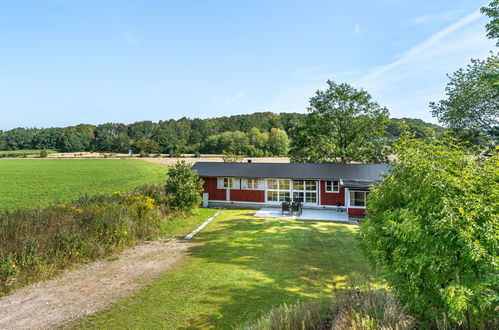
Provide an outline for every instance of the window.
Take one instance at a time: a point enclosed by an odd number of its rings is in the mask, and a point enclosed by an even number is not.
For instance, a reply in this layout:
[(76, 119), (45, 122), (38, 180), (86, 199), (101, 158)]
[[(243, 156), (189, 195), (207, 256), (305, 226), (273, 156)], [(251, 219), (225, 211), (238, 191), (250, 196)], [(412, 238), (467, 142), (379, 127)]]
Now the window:
[(278, 189), (278, 180), (273, 179), (269, 179), (268, 181), (267, 179), (267, 189), (276, 190)]
[(245, 178), (243, 178), (242, 181), (242, 189), (251, 190), (257, 190), (260, 188), (259, 185), (259, 179)]
[(350, 206), (357, 207), (365, 207), (366, 205), (366, 200), (369, 193), (370, 192), (364, 191), (350, 191)]
[(293, 197), (295, 200), (299, 199), (306, 203), (316, 204), (318, 199), (317, 188), (317, 181), (309, 180), (293, 180)]
[(223, 178), (223, 188), (235, 188), (235, 178)]
[(267, 194), (267, 201), (277, 201), (275, 202), (279, 201), (278, 198), (278, 192), (276, 191), (268, 191)]
[(293, 190), (302, 191), (304, 190), (304, 181), (293, 181)]
[(279, 190), (289, 190), (290, 188), (290, 180), (288, 179), (284, 179), (286, 180), (279, 180)]
[(287, 179), (267, 179), (267, 201), (278, 202), (283, 202), (290, 199), (291, 195), (291, 180)]
[(306, 192), (305, 195), (305, 203), (317, 203), (317, 193), (315, 192)]
[(330, 193), (333, 192), (339, 192), (339, 182), (337, 181), (326, 181), (326, 192)]

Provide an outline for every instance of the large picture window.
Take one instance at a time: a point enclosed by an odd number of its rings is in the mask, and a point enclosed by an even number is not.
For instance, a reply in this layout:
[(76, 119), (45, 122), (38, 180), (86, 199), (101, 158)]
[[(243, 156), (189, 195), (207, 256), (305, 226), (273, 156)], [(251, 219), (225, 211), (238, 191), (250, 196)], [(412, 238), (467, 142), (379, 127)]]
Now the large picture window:
[(317, 181), (309, 180), (294, 180), (293, 183), (293, 200), (299, 199), (303, 202), (308, 203), (317, 204)]
[(283, 202), (290, 199), (291, 195), (290, 190), (291, 186), (291, 180), (287, 179), (267, 179), (267, 201), (279, 202)]
[(357, 207), (365, 207), (366, 205), (366, 200), (369, 193), (370, 192), (364, 191), (350, 191), (350, 206)]

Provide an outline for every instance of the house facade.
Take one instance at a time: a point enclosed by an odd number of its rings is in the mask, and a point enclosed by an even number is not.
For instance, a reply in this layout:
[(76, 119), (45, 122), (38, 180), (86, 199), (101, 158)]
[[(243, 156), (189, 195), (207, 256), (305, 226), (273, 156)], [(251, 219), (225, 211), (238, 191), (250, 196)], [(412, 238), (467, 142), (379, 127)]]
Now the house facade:
[(229, 163), (199, 162), (194, 164), (193, 168), (204, 181), (204, 193), (207, 194), (209, 204), (213, 206), (238, 206), (247, 207), (280, 206), (282, 202), (295, 199), (302, 199), (304, 208), (345, 208), (350, 216), (364, 216), (366, 201), (370, 187), (376, 183), (389, 168), (388, 164), (315, 164), (293, 163)]

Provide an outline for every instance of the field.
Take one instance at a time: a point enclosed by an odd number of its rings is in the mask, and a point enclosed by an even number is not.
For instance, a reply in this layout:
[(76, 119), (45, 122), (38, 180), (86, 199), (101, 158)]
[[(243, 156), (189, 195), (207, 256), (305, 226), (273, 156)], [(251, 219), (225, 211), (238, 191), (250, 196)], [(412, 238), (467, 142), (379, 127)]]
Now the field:
[(27, 208), (71, 201), (84, 194), (91, 194), (110, 193), (116, 191), (128, 191), (140, 185), (158, 182), (164, 179), (167, 171), (166, 167), (137, 160), (89, 160), (85, 159), (71, 160), (39, 159), (2, 159), (0, 163), (0, 209)]
[[(41, 150), (0, 150), (0, 158), (21, 157), (28, 157), (26, 156), (34, 157), (38, 157), (40, 154)], [(47, 154), (52, 154), (56, 153), (56, 150), (46, 149)]]
[(163, 328), (167, 329), (190, 328), (221, 328), (228, 329), (246, 324), (282, 303), (292, 303), (298, 300), (312, 300), (326, 297), (331, 294), (333, 284), (342, 288), (353, 272), (368, 277), (373, 273), (356, 245), (354, 236), (357, 226), (322, 222), (302, 222), (285, 220), (253, 218), (251, 210), (225, 210), (219, 217), (196, 236), (188, 250), (188, 256), (173, 270), (163, 275), (149, 286), (131, 297), (112, 305), (109, 309), (73, 324), (74, 328), (116, 328)]

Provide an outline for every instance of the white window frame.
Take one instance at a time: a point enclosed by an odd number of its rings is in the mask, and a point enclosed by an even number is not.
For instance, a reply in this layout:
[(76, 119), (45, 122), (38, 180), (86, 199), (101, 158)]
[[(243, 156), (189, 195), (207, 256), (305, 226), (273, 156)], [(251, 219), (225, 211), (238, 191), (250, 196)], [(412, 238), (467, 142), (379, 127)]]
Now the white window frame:
[[(295, 193), (303, 193), (303, 203), (306, 204), (317, 205), (320, 199), (319, 192), (318, 186), (319, 188), (319, 182), (315, 180), (292, 180), (292, 186), (291, 184), (292, 191), (292, 195), (294, 198)], [(307, 189), (307, 181), (310, 182), (315, 182), (315, 190), (311, 190)], [(301, 182), (303, 186), (303, 189), (296, 189), (295, 191), (294, 184), (296, 182)], [(308, 198), (311, 194), (315, 194), (315, 202), (307, 202), (307, 196)]]
[[(328, 193), (339, 193), (340, 190), (339, 185), (340, 187), (340, 182), (337, 180), (329, 180), (325, 181), (325, 191)], [(332, 189), (328, 189), (328, 183), (330, 183), (330, 188), (334, 188)], [(336, 183), (337, 190), (334, 190), (335, 183)]]
[[(348, 193), (348, 207), (350, 208), (365, 209), (367, 204), (367, 195), (371, 192), (364, 190), (349, 190)], [(357, 193), (364, 193), (364, 206), (358, 206), (352, 205), (351, 194), (352, 192)]]
[(224, 177), (223, 180), (223, 188), (226, 189), (234, 189), (235, 187), (235, 178), (231, 177)]
[[(281, 200), (280, 196), (281, 192), (287, 192), (289, 195), (290, 200), (292, 197), (292, 187), (293, 181), (290, 179), (281, 179), (267, 178), (266, 181), (266, 186), (267, 188), (265, 194), (265, 202), (268, 203), (280, 203), (285, 201), (286, 200)], [(268, 192), (276, 192), (277, 194), (277, 201), (269, 201), (268, 198)], [(277, 189), (270, 189), (268, 183), (269, 180), (276, 180), (277, 182)], [(289, 182), (289, 189), (280, 189), (281, 185), (280, 181), (285, 181), (283, 180), (288, 180)]]
[(261, 190), (261, 186), (260, 179), (256, 178), (243, 178), (242, 181), (242, 189), (245, 190)]

